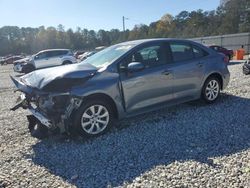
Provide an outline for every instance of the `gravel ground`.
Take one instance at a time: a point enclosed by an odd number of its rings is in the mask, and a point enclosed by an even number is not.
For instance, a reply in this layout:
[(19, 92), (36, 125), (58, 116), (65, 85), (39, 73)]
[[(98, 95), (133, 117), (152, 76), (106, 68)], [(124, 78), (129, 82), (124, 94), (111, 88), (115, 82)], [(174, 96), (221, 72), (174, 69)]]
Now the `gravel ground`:
[(10, 113), (9, 108), (13, 105), (18, 94), (13, 92), (14, 88), (8, 76), (13, 73), (10, 65), (0, 67), (0, 151), (0, 187), (134, 187), (243, 187), (250, 188), (250, 83), (250, 76), (244, 76), (241, 69), (242, 65), (234, 62), (229, 67), (231, 74), (231, 81), (229, 86), (222, 94), (222, 98), (212, 105), (206, 105), (199, 101), (180, 105), (139, 116), (135, 118), (121, 122), (119, 128), (114, 128), (107, 134), (91, 140), (72, 139), (58, 135), (41, 141), (31, 137), (27, 131), (26, 111), (20, 110)]

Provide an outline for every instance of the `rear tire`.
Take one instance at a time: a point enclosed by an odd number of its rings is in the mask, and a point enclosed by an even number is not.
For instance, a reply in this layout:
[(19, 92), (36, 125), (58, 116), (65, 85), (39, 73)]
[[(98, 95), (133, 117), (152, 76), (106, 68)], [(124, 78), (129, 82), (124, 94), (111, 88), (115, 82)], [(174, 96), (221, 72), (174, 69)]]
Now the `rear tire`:
[(219, 97), (220, 96), (221, 84), (219, 79), (213, 76), (211, 77), (209, 77), (206, 81), (203, 87), (201, 96), (204, 101), (209, 104), (214, 103)]
[(74, 128), (74, 130), (83, 137), (92, 137), (101, 135), (108, 131), (113, 124), (114, 122), (114, 113), (112, 108), (110, 104), (104, 101), (97, 99), (93, 100), (87, 101), (76, 111), (75, 117)]

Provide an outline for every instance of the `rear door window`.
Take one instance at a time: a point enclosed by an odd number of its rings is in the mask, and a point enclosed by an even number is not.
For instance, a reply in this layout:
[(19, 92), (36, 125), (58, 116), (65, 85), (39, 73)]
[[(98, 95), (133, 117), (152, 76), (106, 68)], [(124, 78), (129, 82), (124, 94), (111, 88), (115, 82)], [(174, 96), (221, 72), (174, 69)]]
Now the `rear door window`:
[(206, 51), (197, 46), (194, 46), (193, 44), (193, 49), (194, 57), (197, 58), (201, 58), (207, 56), (208, 54)]
[(61, 51), (57, 51), (57, 55), (60, 56), (65, 55), (69, 52), (66, 50), (59, 50)]
[(192, 46), (190, 44), (184, 43), (176, 43), (172, 42), (171, 44), (170, 42), (170, 48), (172, 52), (173, 61), (176, 62), (185, 61), (189, 60), (194, 59), (194, 55)]
[(50, 58), (51, 58), (57, 55), (57, 52), (55, 51), (48, 51), (47, 53), (47, 57)]

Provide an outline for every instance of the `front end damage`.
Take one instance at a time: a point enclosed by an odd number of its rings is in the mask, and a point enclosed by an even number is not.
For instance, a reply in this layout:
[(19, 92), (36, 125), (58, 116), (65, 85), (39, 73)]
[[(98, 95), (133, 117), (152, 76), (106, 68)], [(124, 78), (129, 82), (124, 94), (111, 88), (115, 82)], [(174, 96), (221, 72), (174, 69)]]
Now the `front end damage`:
[(45, 137), (50, 133), (54, 133), (58, 132), (63, 133), (70, 133), (72, 125), (72, 117), (73, 111), (80, 107), (83, 99), (72, 96), (68, 93), (56, 93), (58, 94), (40, 93), (34, 92), (30, 94), (21, 92), (20, 96), (17, 103), (11, 110), (16, 110), (21, 107), (30, 111), (32, 115), (28, 115), (27, 118), (29, 123), (28, 127), (32, 136), (39, 138)]
[(11, 110), (15, 111), (19, 108), (23, 108), (29, 110), (31, 114), (27, 116), (28, 121), (29, 123), (28, 127), (32, 136), (36, 137), (40, 139), (47, 136), (51, 133), (55, 133), (59, 132), (68, 134), (73, 132), (72, 126), (73, 124), (73, 112), (81, 106), (82, 102), (82, 97), (77, 96), (73, 95), (70, 91), (72, 87), (83, 84), (94, 75), (94, 71), (83, 71), (82, 74), (77, 74), (80, 76), (76, 76), (72, 73), (65, 73), (62, 77), (62, 75), (54, 77), (48, 75), (44, 77), (44, 72), (41, 71), (37, 73), (36, 71), (22, 77), (10, 77), (16, 86), (18, 92), (21, 92), (16, 104)]

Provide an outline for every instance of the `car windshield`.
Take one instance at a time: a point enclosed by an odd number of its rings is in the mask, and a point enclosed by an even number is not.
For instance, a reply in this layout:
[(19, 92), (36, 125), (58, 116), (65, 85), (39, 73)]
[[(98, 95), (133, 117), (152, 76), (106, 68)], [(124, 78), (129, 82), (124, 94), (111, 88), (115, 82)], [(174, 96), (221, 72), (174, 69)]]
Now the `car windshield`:
[(134, 45), (116, 45), (105, 49), (91, 56), (85, 60), (80, 63), (87, 63), (92, 65), (98, 68), (101, 68), (109, 65), (124, 54), (125, 53), (130, 50), (133, 46)]

